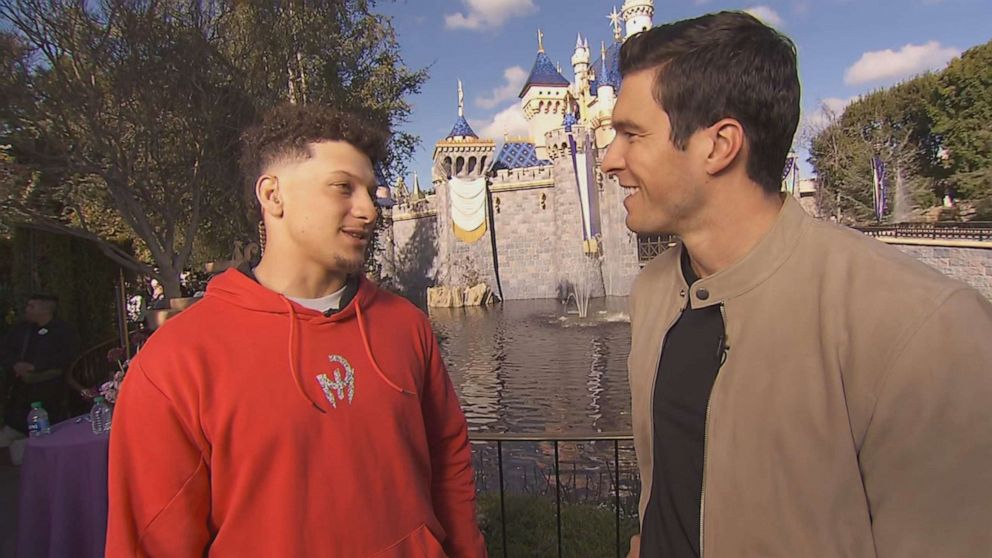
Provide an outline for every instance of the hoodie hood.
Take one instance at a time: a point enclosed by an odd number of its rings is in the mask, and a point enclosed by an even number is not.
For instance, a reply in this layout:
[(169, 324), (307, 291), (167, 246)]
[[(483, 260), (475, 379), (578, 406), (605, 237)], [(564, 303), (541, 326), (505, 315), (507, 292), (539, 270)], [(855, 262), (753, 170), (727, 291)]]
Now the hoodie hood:
[(229, 303), (250, 311), (274, 314), (288, 314), (287, 301), (291, 303), (296, 314), (307, 319), (325, 318), (330, 321), (353, 319), (358, 305), (366, 309), (372, 305), (378, 292), (378, 287), (362, 275), (352, 275), (347, 278), (345, 292), (341, 300), (341, 309), (325, 314), (292, 302), (286, 297), (261, 285), (254, 276), (249, 267), (235, 269), (229, 269), (212, 279), (207, 286), (206, 296), (216, 297)]
[(230, 269), (211, 280), (205, 296), (219, 299), (249, 311), (285, 316), (288, 333), (287, 359), (290, 373), (301, 396), (321, 413), (327, 413), (326, 409), (305, 392), (299, 372), (299, 355), (302, 348), (298, 346), (298, 331), (300, 327), (314, 327), (335, 322), (356, 321), (366, 354), (379, 378), (397, 392), (409, 395), (413, 393), (398, 386), (382, 371), (372, 352), (363, 310), (373, 305), (379, 288), (362, 275), (349, 276), (341, 309), (335, 312), (322, 313), (295, 303), (283, 295), (261, 285), (249, 271)]

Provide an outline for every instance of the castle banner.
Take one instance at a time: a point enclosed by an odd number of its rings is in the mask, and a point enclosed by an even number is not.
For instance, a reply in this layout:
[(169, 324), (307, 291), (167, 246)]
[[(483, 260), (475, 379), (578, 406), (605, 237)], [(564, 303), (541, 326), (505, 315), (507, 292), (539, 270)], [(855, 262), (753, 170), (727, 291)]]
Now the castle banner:
[(454, 177), (449, 180), (450, 211), (454, 235), (460, 240), (467, 243), (472, 243), (480, 239), (486, 233), (486, 182), (484, 177), (466, 180), (461, 178)]

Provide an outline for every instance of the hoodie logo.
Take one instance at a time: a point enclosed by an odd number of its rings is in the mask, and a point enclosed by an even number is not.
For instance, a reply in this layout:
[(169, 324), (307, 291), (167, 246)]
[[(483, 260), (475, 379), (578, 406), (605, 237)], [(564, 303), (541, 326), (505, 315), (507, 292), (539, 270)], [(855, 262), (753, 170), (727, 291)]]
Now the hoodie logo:
[[(321, 374), (316, 377), (327, 399), (333, 408), (337, 408), (337, 402), (347, 400), (348, 404), (351, 405), (355, 392), (355, 377), (353, 368), (347, 360), (338, 355), (329, 355), (329, 360), (332, 365), (336, 363), (341, 366), (333, 371), (334, 380), (332, 381), (327, 374)], [(342, 369), (345, 371), (343, 378), (342, 376)]]

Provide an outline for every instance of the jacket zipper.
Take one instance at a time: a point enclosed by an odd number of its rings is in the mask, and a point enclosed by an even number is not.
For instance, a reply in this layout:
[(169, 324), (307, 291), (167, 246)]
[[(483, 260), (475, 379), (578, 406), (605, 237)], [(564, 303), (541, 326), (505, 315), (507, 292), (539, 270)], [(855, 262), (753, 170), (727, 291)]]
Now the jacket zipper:
[(710, 410), (717, 383), (720, 379), (721, 375), (719, 372), (725, 362), (724, 356), (729, 348), (727, 341), (727, 323), (725, 307), (722, 302), (719, 306), (724, 330), (721, 343), (717, 376), (711, 389), (710, 397), (708, 398), (704, 423), (704, 443), (702, 465), (703, 463), (701, 485), (699, 538), (700, 558), (704, 556), (704, 521), (706, 478), (706, 451), (708, 440), (708, 431)]

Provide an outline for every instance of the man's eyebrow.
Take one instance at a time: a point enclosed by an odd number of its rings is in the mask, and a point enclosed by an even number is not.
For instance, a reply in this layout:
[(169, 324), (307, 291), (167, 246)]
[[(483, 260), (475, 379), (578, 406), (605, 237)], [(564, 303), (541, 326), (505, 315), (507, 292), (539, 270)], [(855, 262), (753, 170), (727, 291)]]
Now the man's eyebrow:
[(364, 185), (376, 184), (377, 180), (374, 176), (368, 181), (362, 177), (351, 173), (345, 170), (333, 170), (326, 174), (328, 179), (335, 179), (346, 178)]
[(638, 125), (628, 120), (621, 119), (613, 121), (612, 126), (615, 130), (626, 132), (642, 132), (645, 130)]

